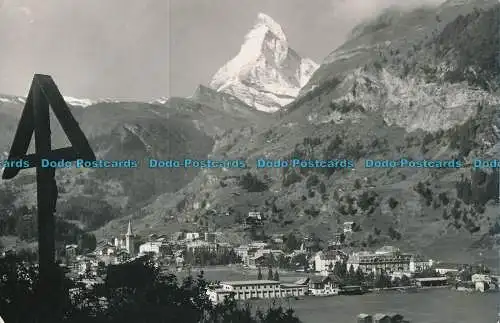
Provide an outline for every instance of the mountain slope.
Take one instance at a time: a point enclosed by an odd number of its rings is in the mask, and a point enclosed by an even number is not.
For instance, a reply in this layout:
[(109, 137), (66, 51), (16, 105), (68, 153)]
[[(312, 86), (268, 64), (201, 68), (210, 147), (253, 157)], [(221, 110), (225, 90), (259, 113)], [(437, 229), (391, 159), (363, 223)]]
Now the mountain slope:
[[(101, 102), (83, 108), (79, 106), (70, 106), (71, 111), (79, 123), (98, 159), (109, 160), (137, 160), (140, 164), (135, 168), (77, 169), (58, 169), (57, 174), (59, 190), (58, 213), (62, 218), (79, 221), (85, 229), (96, 229), (113, 219), (128, 215), (136, 211), (160, 194), (178, 191), (193, 179), (200, 170), (195, 168), (177, 169), (150, 169), (148, 163), (149, 159), (167, 160), (188, 158), (195, 159), (207, 159), (218, 141), (217, 137), (234, 128), (257, 127), (259, 113), (248, 108), (242, 114), (228, 102), (226, 111), (216, 105), (211, 106), (192, 100), (180, 98), (172, 98), (164, 105), (128, 102)], [(1, 126), (2, 133), (0, 146), (5, 156), (9, 150), (24, 104), (22, 98), (5, 98), (0, 103)], [(16, 195), (15, 205), (34, 206), (36, 202), (34, 170), (24, 170), (13, 180), (0, 182), (0, 194), (11, 192)], [(51, 115), (52, 137), (53, 149), (68, 146), (68, 141), (55, 117)], [(33, 151), (33, 143), (29, 151)]]
[[(480, 84), (491, 83), (499, 75), (498, 70), (491, 69), (493, 75), (477, 73), (477, 79), (470, 79), (464, 72), (470, 67), (478, 71), (474, 55), (461, 66), (458, 81), (448, 76), (449, 67), (441, 71), (433, 67), (448, 66), (465, 47), (448, 36), (466, 21), (468, 26), (458, 39), (473, 39), (478, 30), (490, 25), (499, 8), (486, 5), (477, 14), (470, 8), (462, 17), (463, 7), (452, 10), (453, 6), (447, 3), (446, 20), (438, 30), (435, 10), (419, 10), (403, 13), (400, 22), (383, 28), (371, 28), (369, 23), (359, 27), (354, 40), (349, 40), (342, 48), (357, 47), (380, 41), (383, 45), (391, 33), (401, 42), (396, 48), (387, 47), (381, 54), (399, 49), (400, 53), (384, 60), (375, 49), (371, 54), (358, 53), (359, 59), (338, 60), (322, 65), (302, 95), (288, 106), (279, 121), (266, 129), (245, 133), (246, 139), (215, 147), (212, 154), (232, 157), (243, 156), (251, 166), (244, 170), (204, 170), (179, 193), (163, 195), (146, 207), (138, 230), (147, 233), (151, 232), (148, 226), (164, 232), (181, 228), (195, 229), (209, 227), (220, 230), (233, 240), (260, 239), (272, 233), (295, 231), (304, 236), (315, 234), (326, 244), (342, 227), (344, 221), (353, 221), (360, 225), (347, 240), (349, 246), (360, 249), (392, 244), (442, 260), (459, 262), (488, 261), (500, 233), (495, 199), (498, 194), (498, 173), (493, 169), (472, 170), (467, 164), (474, 158), (499, 158), (500, 120), (498, 95)], [(293, 168), (255, 168), (255, 159), (263, 157), (277, 160), (302, 159), (349, 159), (355, 162), (355, 169)], [(365, 168), (365, 159), (399, 159), (456, 160), (464, 163), (462, 168)], [(485, 37), (473, 52), (489, 61), (489, 45), (494, 44), (499, 35), (495, 33), (482, 33)], [(260, 211), (265, 216), (264, 225), (253, 230), (245, 230), (244, 221), (248, 211)], [(430, 22), (429, 14), (434, 20), (430, 34), (415, 33), (417, 22)], [(441, 39), (448, 39), (441, 50), (435, 50)], [(165, 220), (164, 205), (168, 205), (167, 215), (172, 216), (172, 220)], [(401, 27), (402, 22), (410, 25), (405, 29)]]
[[(152, 170), (137, 170), (128, 182), (123, 179), (125, 175), (87, 173), (73, 195), (84, 194), (80, 200), (69, 203), (80, 209), (98, 211), (86, 212), (84, 218), (93, 220), (91, 227), (102, 238), (123, 232), (129, 216), (133, 216), (135, 231), (143, 236), (156, 232), (167, 233), (181, 229), (198, 230), (209, 228), (223, 231), (227, 239), (236, 242), (251, 239), (264, 239), (272, 233), (295, 232), (303, 236), (317, 235), (325, 246), (342, 229), (345, 220), (357, 223), (355, 232), (346, 239), (347, 246), (360, 250), (390, 244), (445, 261), (468, 262), (487, 259), (499, 243), (500, 227), (495, 199), (498, 195), (498, 173), (496, 169), (472, 170), (468, 164), (475, 158), (500, 159), (500, 102), (496, 89), (500, 69), (496, 69), (496, 51), (499, 35), (496, 27), (500, 6), (486, 1), (474, 1), (460, 6), (453, 0), (436, 9), (420, 9), (409, 12), (389, 11), (355, 29), (351, 38), (330, 56), (314, 75), (300, 96), (288, 105), (283, 113), (268, 115), (250, 108), (246, 101), (232, 94), (200, 86), (191, 99), (170, 98), (163, 104), (152, 105), (135, 103), (105, 104), (73, 110), (82, 126), (101, 156), (146, 157), (156, 153), (164, 158), (185, 153), (219, 159), (245, 159), (249, 166), (244, 169), (205, 169), (185, 175)], [(349, 159), (356, 163), (354, 168), (256, 168), (255, 159), (264, 158), (279, 160)], [(366, 159), (401, 159), (420, 160), (451, 160), (463, 163), (460, 168), (367, 168), (364, 163)], [(263, 226), (249, 229), (244, 225), (248, 211), (260, 211), (264, 216)], [(103, 220), (96, 215), (111, 213), (101, 198), (120, 206), (119, 213)], [(139, 200), (132, 195), (138, 188), (151, 193), (149, 198), (138, 193)], [(23, 178), (25, 190), (34, 178)], [(103, 177), (107, 181), (86, 188)], [(76, 187), (69, 177), (64, 178), (70, 187)], [(61, 208), (69, 200), (62, 194)], [(89, 201), (97, 201), (96, 205), (88, 206)]]
[(300, 89), (307, 82), (317, 66), (312, 60), (300, 57), (294, 50), (289, 47), (287, 39), (280, 25), (270, 17), (262, 13), (258, 15), (257, 22), (245, 37), (245, 41), (236, 57), (223, 66), (213, 77), (209, 86), (217, 91), (232, 94), (247, 104), (265, 112), (273, 112), (290, 102), (297, 96)]
[[(308, 83), (302, 90), (301, 97), (302, 101), (315, 96), (311, 91), (320, 91), (319, 85), (335, 80), (338, 86), (326, 102), (315, 102), (309, 117), (320, 120), (333, 117), (318, 106), (327, 106), (341, 102), (348, 102), (382, 114), (386, 122), (404, 127), (409, 130), (422, 129), (430, 131), (437, 131), (451, 128), (454, 124), (463, 122), (474, 113), (478, 101), (484, 101), (495, 105), (499, 98), (490, 93), (489, 89), (479, 86), (470, 86), (465, 78), (450, 80), (455, 65), (465, 61), (449, 53), (444, 53), (443, 40), (454, 42), (449, 34), (451, 29), (457, 32), (464, 20), (455, 17), (473, 12), (476, 7), (487, 9), (498, 2), (494, 1), (470, 1), (465, 5), (455, 6), (457, 1), (450, 1), (437, 8), (425, 7), (408, 12), (395, 9), (391, 9), (375, 19), (359, 26), (354, 30), (351, 38), (327, 57)], [(469, 39), (487, 39), (491, 44), (477, 44), (473, 47), (465, 43), (455, 44), (455, 48), (468, 48), (473, 51), (479, 46), (486, 49), (493, 48), (498, 41), (492, 33), (477, 38), (475, 32), (469, 32)], [(498, 30), (498, 19), (492, 19), (496, 15), (491, 12), (491, 18), (485, 17), (478, 20), (490, 25), (490, 30)], [(475, 57), (483, 55), (476, 52)], [(495, 55), (487, 54), (494, 59)]]

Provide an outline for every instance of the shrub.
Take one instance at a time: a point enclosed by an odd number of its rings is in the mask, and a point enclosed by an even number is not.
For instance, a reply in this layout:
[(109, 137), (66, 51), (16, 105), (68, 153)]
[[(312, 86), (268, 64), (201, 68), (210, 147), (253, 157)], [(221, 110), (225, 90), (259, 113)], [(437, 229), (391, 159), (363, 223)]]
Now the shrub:
[(283, 186), (287, 187), (292, 185), (302, 180), (302, 176), (298, 174), (295, 170), (292, 170), (286, 174), (283, 179)]
[(397, 200), (392, 197), (390, 197), (390, 200), (389, 198), (388, 203), (391, 208), (392, 209), (396, 208), (399, 203)]
[(389, 237), (393, 240), (400, 240), (401, 238), (401, 234), (391, 226), (388, 230)]
[(245, 173), (247, 174), (241, 176), (240, 179), (240, 183), (239, 181), (240, 186), (250, 192), (262, 192), (267, 190), (268, 189), (268, 185), (262, 181), (258, 179), (259, 178), (255, 175), (254, 175), (249, 172)]
[(319, 184), (320, 181), (319, 180), (318, 176), (315, 174), (309, 176), (306, 182), (306, 187), (310, 189), (311, 188)]

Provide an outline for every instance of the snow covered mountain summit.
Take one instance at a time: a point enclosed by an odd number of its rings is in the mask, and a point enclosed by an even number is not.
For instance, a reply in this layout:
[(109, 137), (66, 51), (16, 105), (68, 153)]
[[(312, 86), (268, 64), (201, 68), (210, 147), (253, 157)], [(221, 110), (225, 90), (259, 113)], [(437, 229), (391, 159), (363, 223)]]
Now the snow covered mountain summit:
[(307, 58), (303, 58), (290, 48), (286, 37), (280, 25), (267, 15), (260, 13), (254, 26), (247, 34), (238, 54), (221, 68), (213, 77), (209, 86), (219, 92), (223, 92), (233, 95), (249, 105), (266, 112), (274, 112), (295, 99), (298, 95), (301, 88), (307, 83), (314, 71), (318, 68), (318, 64)]

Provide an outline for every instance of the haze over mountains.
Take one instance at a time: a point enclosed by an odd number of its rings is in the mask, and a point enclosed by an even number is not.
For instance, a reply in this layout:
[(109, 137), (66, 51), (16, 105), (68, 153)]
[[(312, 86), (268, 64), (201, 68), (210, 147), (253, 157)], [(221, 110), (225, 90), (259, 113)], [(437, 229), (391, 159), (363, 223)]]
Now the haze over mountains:
[[(488, 256), (500, 232), (494, 200), (498, 193), (498, 175), (491, 170), (472, 171), (469, 167), (458, 169), (376, 169), (363, 167), (364, 159), (458, 159), (466, 163), (475, 158), (499, 158), (500, 119), (498, 90), (500, 65), (498, 61), (500, 8), (497, 1), (464, 1), (451, 0), (438, 7), (407, 10), (392, 9), (358, 26), (346, 42), (330, 54), (318, 68), (289, 48), (281, 28), (268, 16), (260, 15), (250, 34), (261, 37), (247, 38), (240, 54), (217, 72), (209, 86), (199, 86), (190, 98), (170, 98), (152, 103), (101, 102), (84, 108), (73, 106), (73, 111), (100, 159), (177, 159), (181, 158), (246, 159), (248, 169), (149, 169), (146, 165), (133, 170), (62, 170), (57, 172), (61, 191), (58, 211), (61, 218), (74, 221), (104, 237), (122, 232), (131, 215), (139, 234), (205, 228), (222, 230), (228, 240), (239, 241), (257, 235), (294, 231), (305, 236), (313, 233), (326, 242), (348, 221), (359, 223), (359, 229), (346, 241), (354, 248), (370, 248), (384, 244), (391, 244), (449, 261), (468, 261)], [(254, 159), (262, 157), (280, 159), (353, 159), (357, 165), (354, 169), (256, 169)], [(18, 99), (0, 100), (1, 151), (8, 151), (22, 106)], [(31, 171), (23, 171), (19, 178), (1, 184), (2, 189), (16, 193), (16, 204), (34, 203), (34, 179)], [(246, 232), (242, 224), (247, 211), (259, 211), (266, 216), (264, 230)], [(63, 138), (56, 128), (54, 136)], [(310, 67), (302, 70), (303, 61)]]

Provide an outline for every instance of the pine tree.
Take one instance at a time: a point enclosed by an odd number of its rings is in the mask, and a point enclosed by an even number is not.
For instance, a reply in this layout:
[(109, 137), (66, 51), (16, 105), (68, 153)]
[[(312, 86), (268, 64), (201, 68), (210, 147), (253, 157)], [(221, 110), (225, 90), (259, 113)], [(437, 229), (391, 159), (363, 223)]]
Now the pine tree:
[(357, 284), (361, 284), (364, 280), (364, 275), (361, 269), (359, 268), (361, 267), (358, 267), (355, 274), (355, 280)]
[(344, 279), (346, 278), (348, 273), (347, 268), (347, 264), (346, 262), (342, 262), (340, 265), (340, 274), (339, 276)]
[(268, 280), (273, 280), (273, 272), (271, 267), (269, 267), (268, 276)]
[(348, 277), (350, 279), (354, 279), (355, 277), (355, 273), (356, 275), (354, 268), (352, 264), (351, 264), (349, 268)]
[(342, 278), (341, 271), (341, 263), (337, 261), (336, 261), (334, 265), (333, 271), (334, 275), (339, 276), (337, 277)]
[(257, 279), (260, 280), (262, 280), (262, 274), (260, 266), (258, 269), (258, 275)]

